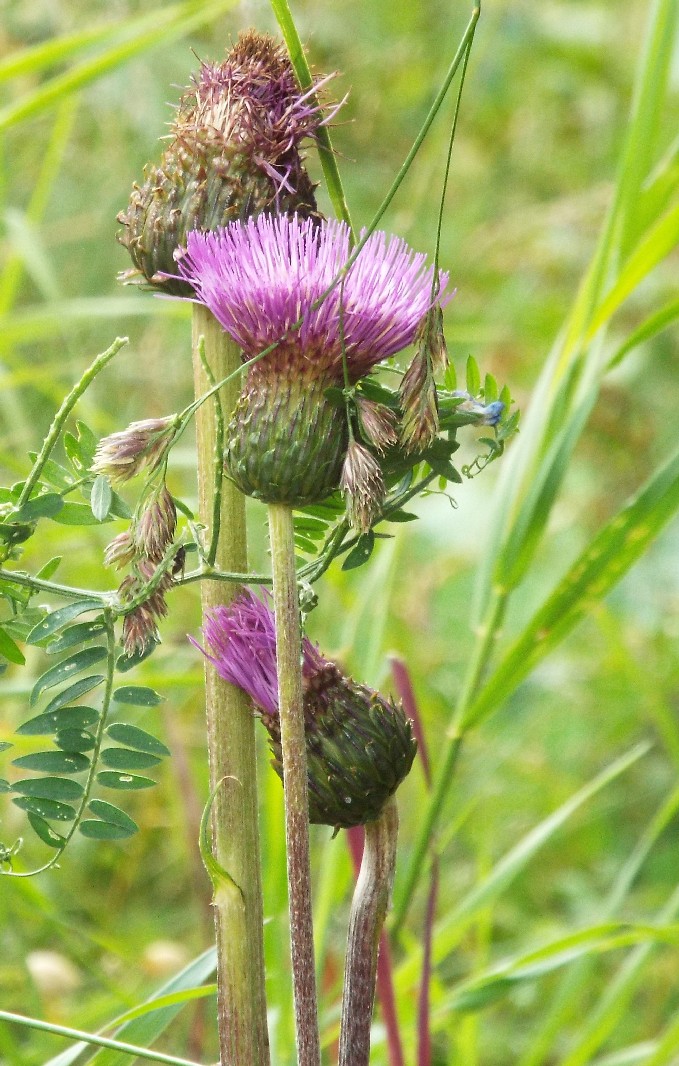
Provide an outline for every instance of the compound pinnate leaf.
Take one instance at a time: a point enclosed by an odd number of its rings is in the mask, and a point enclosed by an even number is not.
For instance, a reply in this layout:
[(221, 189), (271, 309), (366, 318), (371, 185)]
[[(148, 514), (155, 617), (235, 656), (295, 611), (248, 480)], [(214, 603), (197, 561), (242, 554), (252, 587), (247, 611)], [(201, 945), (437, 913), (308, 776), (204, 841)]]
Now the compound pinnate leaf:
[(83, 644), (97, 637), (106, 630), (106, 624), (103, 618), (99, 617), (90, 622), (79, 623), (67, 628), (54, 640), (45, 647), (46, 654), (57, 654), (67, 650), (71, 647)]
[(57, 732), (55, 740), (56, 745), (63, 751), (80, 753), (92, 750), (96, 745), (96, 739), (91, 733), (85, 730), (75, 729), (64, 729)]

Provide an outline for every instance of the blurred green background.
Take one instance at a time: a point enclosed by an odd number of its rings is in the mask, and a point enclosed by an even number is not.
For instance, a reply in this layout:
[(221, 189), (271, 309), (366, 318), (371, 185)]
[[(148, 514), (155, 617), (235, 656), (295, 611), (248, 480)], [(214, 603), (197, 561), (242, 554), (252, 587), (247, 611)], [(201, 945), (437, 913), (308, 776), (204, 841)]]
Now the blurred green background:
[[(599, 957), (538, 1056), (536, 1038), (562, 987), (560, 972), (522, 983), (480, 1014), (451, 1011), (446, 992), (484, 966), (598, 921), (622, 865), (676, 780), (679, 763), (679, 529), (675, 522), (617, 588), (467, 742), (443, 820), (439, 915), (444, 917), (513, 845), (617, 755), (646, 737), (652, 750), (569, 820), (497, 901), (481, 910), (437, 970), (434, 983), (434, 1063), (467, 1066), (582, 1062), (657, 1038), (679, 1012), (679, 953), (671, 943), (650, 948), (616, 1022), (586, 1057), (570, 1060), (584, 1012), (598, 1002), (627, 956), (621, 951)], [(115, 219), (147, 160), (157, 158), (174, 102), (201, 58), (218, 60), (243, 27), (277, 31), (264, 0), (229, 5), (199, 25), (201, 4), (193, 4), (196, 26), (183, 35), (166, 32), (168, 4), (117, 0), (4, 0), (0, 30), (0, 64), (29, 47), (92, 27), (112, 27), (130, 42), (134, 20), (149, 17), (148, 44), (50, 106), (4, 121), (33, 91), (114, 45), (100, 41), (44, 70), (19, 69), (0, 82), (0, 204), (0, 481), (22, 479), (61, 398), (95, 355), (122, 333), (131, 340), (82, 401), (77, 412), (101, 435), (184, 407), (191, 397), (190, 308), (121, 289), (115, 275), (129, 266)], [(649, 11), (644, 1), (485, 0), (466, 85), (445, 212), (441, 261), (459, 291), (446, 312), (448, 345), (459, 369), (470, 353), (528, 408), (532, 388), (589, 259), (611, 190), (628, 117), (636, 59)], [(134, 721), (159, 732), (173, 752), (157, 788), (130, 798), (128, 807), (143, 831), (122, 845), (75, 840), (59, 869), (34, 881), (0, 880), (0, 1002), (5, 1008), (92, 1031), (139, 1001), (211, 942), (208, 886), (195, 841), (207, 783), (200, 658), (185, 639), (200, 623), (196, 588), (174, 592), (161, 648), (137, 676), (167, 697), (161, 708), (139, 712)], [(469, 601), (492, 512), (498, 464), (454, 492), (456, 507), (437, 495), (417, 505), (421, 518), (381, 544), (368, 567), (347, 575), (334, 565), (317, 587), (321, 603), (308, 622), (310, 635), (362, 680), (389, 689), (389, 652), (409, 664), (434, 760), (440, 749), (471, 646)], [(315, 71), (339, 71), (330, 92), (350, 96), (331, 131), (355, 223), (367, 224), (414, 140), (470, 14), (467, 5), (419, 0), (296, 0), (292, 10)], [(608, 378), (572, 462), (531, 575), (513, 599), (502, 639), (510, 639), (594, 533), (663, 457), (676, 435), (677, 334), (669, 330), (632, 352)], [(262, 825), (274, 1063), (292, 1063), (280, 784), (268, 767), (262, 741)], [(325, 1033), (329, 1041), (337, 1016), (351, 875), (344, 837), (317, 830), (314, 839)], [(452, 98), (382, 224), (420, 249), (433, 249)], [(65, 556), (59, 580), (93, 588), (111, 585), (100, 551), (120, 526), (71, 530), (46, 522), (21, 563), (30, 569), (56, 554)], [(615, 917), (652, 923), (678, 884), (679, 823), (675, 817), (660, 836)], [(213, 1001), (185, 1009), (158, 1046), (206, 1062), (216, 1057)], [(609, 345), (676, 293), (677, 254), (656, 270), (613, 322)], [(0, 679), (0, 740), (8, 740), (26, 715), (31, 679), (46, 667), (43, 653), (30, 649), (28, 671), (13, 667)], [(38, 1066), (63, 1048), (55, 1037), (0, 1025), (0, 1058), (13, 1066)], [(400, 789), (402, 870), (422, 814), (426, 786), (418, 766)], [(194, 452), (187, 438), (172, 454), (170, 488), (194, 503)], [(414, 1062), (416, 980), (404, 975), (397, 988), (408, 1062)], [(420, 939), (426, 894), (423, 881), (395, 957), (405, 961)], [(252, 566), (266, 566), (265, 512), (251, 507)], [(676, 51), (672, 98), (660, 118), (662, 143), (669, 144), (679, 122)], [(7, 845), (24, 832), (23, 814), (9, 802), (2, 807), (0, 837)], [(39, 862), (45, 851), (29, 832), (24, 855)], [(376, 1029), (374, 1063), (389, 1062), (380, 1028)], [(597, 1059), (602, 1063), (652, 1061), (647, 1057)], [(309, 167), (320, 181), (320, 166), (310, 148)], [(26, 737), (8, 756), (31, 750)], [(656, 1062), (679, 1062), (674, 1050)]]

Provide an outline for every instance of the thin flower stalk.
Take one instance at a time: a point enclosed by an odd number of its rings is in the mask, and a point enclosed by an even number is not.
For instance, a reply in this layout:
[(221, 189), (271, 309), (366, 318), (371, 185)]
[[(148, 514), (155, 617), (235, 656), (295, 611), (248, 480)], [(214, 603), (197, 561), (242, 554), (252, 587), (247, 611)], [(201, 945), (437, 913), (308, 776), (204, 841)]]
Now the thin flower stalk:
[(276, 649), (279, 713), (284, 787), (291, 953), (296, 1026), (297, 1066), (320, 1066), (320, 1050), (314, 950), (309, 837), (309, 809), (303, 692), (302, 655), (302, 635), (297, 584), (292, 510), (283, 504), (269, 504), (269, 519), (276, 632)]

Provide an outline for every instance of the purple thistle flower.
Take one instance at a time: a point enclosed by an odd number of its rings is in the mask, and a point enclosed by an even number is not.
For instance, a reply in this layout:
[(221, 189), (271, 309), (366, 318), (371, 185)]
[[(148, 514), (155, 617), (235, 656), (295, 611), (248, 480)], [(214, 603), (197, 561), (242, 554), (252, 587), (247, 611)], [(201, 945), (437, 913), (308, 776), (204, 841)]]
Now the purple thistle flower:
[[(305, 730), (307, 750), (310, 822), (344, 828), (373, 820), (410, 770), (416, 750), (411, 724), (401, 709), (374, 691), (344, 676), (335, 663), (326, 659), (306, 637), (302, 646)], [(261, 601), (247, 590), (229, 605), (212, 610), (204, 624), (205, 654), (221, 676), (248, 694), (269, 734), (275, 772), (283, 779), (281, 755), (274, 616), (267, 602)]]
[[(194, 231), (188, 234), (187, 250), (176, 254), (180, 276), (194, 288), (197, 300), (205, 304), (250, 359), (275, 342), (280, 342), (266, 361), (283, 369), (290, 364), (301, 378), (311, 379), (326, 375), (342, 380), (342, 333), (352, 382), (367, 374), (375, 364), (399, 352), (412, 342), (422, 319), (432, 304), (433, 267), (426, 268), (426, 255), (414, 252), (402, 239), (379, 232), (372, 234), (345, 278), (321, 301), (350, 257), (349, 228), (341, 221), (262, 216), (209, 233)], [(448, 274), (439, 274), (440, 291), (448, 284)], [(289, 332), (301, 318), (299, 329)]]
[[(206, 647), (205, 654), (225, 680), (245, 691), (259, 710), (270, 716), (278, 715), (278, 699), (275, 626), (274, 615), (268, 606), (247, 590), (228, 606), (220, 606), (207, 613), (203, 628)], [(303, 675), (307, 679), (325, 668), (327, 664), (310, 640), (303, 638)], [(193, 638), (189, 638), (196, 647), (201, 647)]]

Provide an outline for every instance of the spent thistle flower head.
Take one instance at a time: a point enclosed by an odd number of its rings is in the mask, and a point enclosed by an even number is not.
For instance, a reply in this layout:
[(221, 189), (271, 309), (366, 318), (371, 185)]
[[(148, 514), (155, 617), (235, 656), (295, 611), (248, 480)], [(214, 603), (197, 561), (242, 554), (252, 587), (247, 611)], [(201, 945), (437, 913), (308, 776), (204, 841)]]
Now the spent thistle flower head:
[(375, 448), (379, 455), (383, 455), (398, 444), (397, 421), (396, 413), (383, 404), (370, 400), (363, 396), (359, 395), (355, 399), (358, 422), (362, 437)]
[[(252, 365), (227, 434), (226, 469), (245, 494), (265, 500), (296, 505), (318, 501), (338, 487), (349, 434), (336, 403), (325, 392), (344, 384), (344, 364), (350, 384), (354, 384), (378, 363), (400, 351), (414, 340), (419, 324), (431, 305), (433, 268), (426, 266), (426, 256), (412, 251), (402, 239), (373, 232), (349, 270), (350, 234), (344, 222), (262, 216), (212, 233), (189, 233), (186, 251), (177, 253), (179, 273), (243, 350), (246, 361), (256, 357), (274, 344), (275, 348)], [(449, 280), (442, 272), (438, 281), (441, 292)]]
[(136, 476), (144, 470), (154, 470), (162, 460), (175, 435), (177, 426), (176, 414), (160, 418), (150, 419), (134, 422), (124, 429), (99, 440), (91, 469), (92, 473), (105, 475), (113, 482), (124, 482)]
[[(410, 769), (417, 750), (411, 724), (402, 709), (373, 690), (344, 676), (334, 662), (327, 660), (307, 638), (303, 639), (304, 716), (307, 754), (310, 822), (341, 828), (358, 825), (375, 819)], [(274, 769), (283, 780), (277, 686), (274, 615), (268, 605), (246, 591), (227, 607), (218, 607), (206, 618), (203, 630), (207, 654), (222, 677), (241, 688), (249, 695), (269, 734)]]
[(146, 282), (159, 289), (176, 294), (190, 294), (190, 286), (174, 277), (173, 252), (193, 229), (209, 231), (233, 221), (263, 212), (315, 214), (314, 187), (304, 168), (300, 145), (305, 138), (313, 138), (319, 127), (333, 119), (337, 106), (325, 117), (314, 100), (315, 94), (330, 78), (317, 78), (311, 90), (302, 93), (284, 47), (271, 37), (252, 31), (242, 34), (222, 64), (202, 63), (191, 87), (181, 99), (172, 128), (169, 143), (158, 166), (147, 166), (144, 185), (134, 187), (127, 211), (117, 216), (125, 228), (120, 239), (129, 251), (135, 268), (123, 276), (123, 280)]

